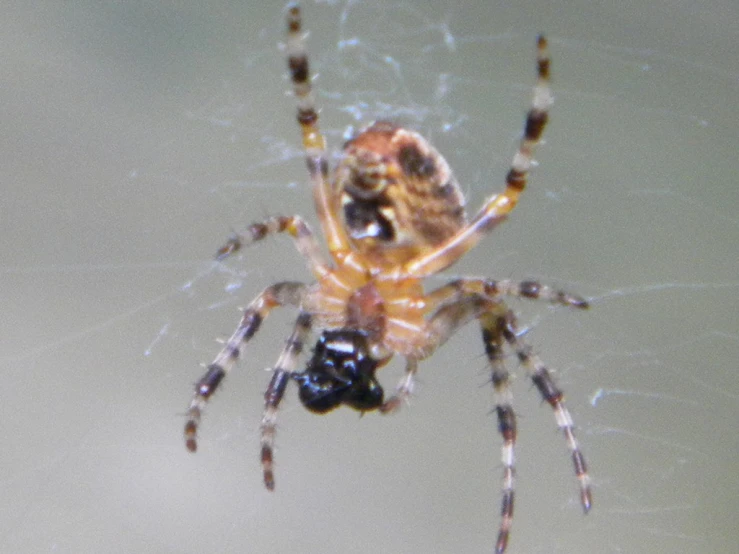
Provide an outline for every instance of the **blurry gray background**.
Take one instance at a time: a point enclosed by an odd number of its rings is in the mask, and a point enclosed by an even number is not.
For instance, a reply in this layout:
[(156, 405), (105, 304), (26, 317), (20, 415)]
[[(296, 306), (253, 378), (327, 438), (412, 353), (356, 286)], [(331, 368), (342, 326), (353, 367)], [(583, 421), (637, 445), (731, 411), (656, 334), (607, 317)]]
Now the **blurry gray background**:
[[(69, 2), (19, 3), (5, 10), (0, 25), (0, 180), (0, 365), (3, 409), (0, 421), (0, 551), (29, 553), (372, 552), (490, 552), (497, 532), (500, 490), (499, 440), (479, 331), (471, 324), (423, 365), (412, 405), (393, 418), (342, 410), (320, 418), (304, 411), (290, 388), (279, 421), (275, 494), (265, 492), (257, 455), (263, 388), (295, 314), (287, 310), (269, 320), (205, 413), (198, 455), (187, 454), (180, 434), (193, 383), (220, 347), (212, 339), (230, 334), (244, 305), (264, 286), (276, 280), (310, 278), (289, 240), (279, 237), (217, 266), (210, 257), (232, 231), (267, 215), (300, 213), (315, 223), (282, 55), (283, 2)], [(594, 510), (583, 518), (568, 456), (549, 409), (522, 376), (513, 383), (519, 422), (517, 499), (510, 553), (736, 552), (737, 540), (739, 384), (737, 161), (739, 8), (734, 0), (590, 2), (323, 1), (303, 3), (323, 125), (334, 154), (348, 131), (383, 116), (410, 126), (429, 137), (453, 165), (473, 208), (502, 185), (528, 106), (534, 75), (534, 36), (544, 30), (551, 40), (556, 104), (529, 188), (510, 220), (433, 286), (454, 274), (537, 279), (590, 297), (594, 307), (585, 313), (516, 301), (533, 347), (554, 370), (567, 395), (594, 481)], [(402, 369), (395, 363), (380, 375), (389, 389)]]

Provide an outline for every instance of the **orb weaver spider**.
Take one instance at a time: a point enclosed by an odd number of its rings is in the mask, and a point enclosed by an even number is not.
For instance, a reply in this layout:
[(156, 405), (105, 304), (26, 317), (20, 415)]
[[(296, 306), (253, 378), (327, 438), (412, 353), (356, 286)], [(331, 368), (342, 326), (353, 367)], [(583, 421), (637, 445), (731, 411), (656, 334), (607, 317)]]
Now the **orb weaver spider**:
[[(590, 482), (584, 457), (575, 438), (573, 421), (549, 370), (520, 336), (517, 319), (505, 302), (505, 297), (536, 299), (580, 309), (588, 308), (586, 299), (531, 281), (461, 278), (427, 293), (422, 280), (451, 266), (512, 212), (526, 184), (534, 149), (540, 140), (553, 100), (549, 85), (550, 63), (545, 37), (537, 40), (537, 80), (522, 139), (506, 177), (504, 192), (490, 196), (472, 219), (467, 219), (462, 191), (445, 159), (420, 134), (385, 121), (376, 122), (345, 143), (338, 166), (330, 173), (324, 138), (319, 130), (299, 5), (290, 4), (287, 15), (287, 55), (308, 171), (312, 182), (315, 207), (331, 260), (322, 254), (316, 237), (301, 216), (277, 216), (249, 226), (244, 234), (234, 236), (217, 253), (218, 260), (273, 234), (289, 233), (316, 280), (311, 285), (286, 280), (266, 287), (247, 307), (237, 328), (196, 385), (184, 430), (187, 448), (195, 453), (197, 431), (205, 405), (274, 307), (293, 306), (299, 312), (292, 332), (277, 361), (265, 397), (265, 406), (261, 426), (261, 461), (266, 489), (274, 490), (273, 452), (278, 408), (290, 381), (297, 383), (302, 404), (311, 411), (322, 414), (344, 404), (359, 411), (395, 412), (411, 395), (419, 361), (427, 358), (462, 326), (475, 319), (479, 322), (495, 395), (498, 430), (502, 437), (502, 486), (501, 519), (495, 552), (506, 550), (513, 515), (516, 424), (503, 349), (511, 348), (542, 397), (553, 409), (557, 425), (564, 434), (579, 484), (582, 509), (587, 513), (591, 506)], [(406, 359), (405, 372), (393, 395), (387, 398), (375, 375), (395, 354)], [(298, 371), (299, 356), (312, 330), (321, 332), (306, 370)]]

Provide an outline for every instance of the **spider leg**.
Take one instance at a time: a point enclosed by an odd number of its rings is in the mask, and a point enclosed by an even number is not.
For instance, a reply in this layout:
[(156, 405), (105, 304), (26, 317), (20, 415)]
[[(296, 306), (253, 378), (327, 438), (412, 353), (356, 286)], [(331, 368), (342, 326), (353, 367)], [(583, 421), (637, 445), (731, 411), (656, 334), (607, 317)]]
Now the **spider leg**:
[(396, 388), (395, 393), (380, 406), (381, 413), (385, 414), (394, 413), (406, 402), (407, 402), (413, 391), (415, 375), (418, 369), (418, 360), (414, 358), (406, 358), (406, 364), (405, 373)]
[(258, 295), (246, 309), (238, 326), (211, 364), (208, 365), (206, 373), (199, 379), (195, 386), (194, 394), (186, 414), (187, 418), (184, 433), (187, 449), (192, 452), (197, 451), (197, 430), (200, 422), (203, 409), (226, 375), (233, 367), (237, 360), (241, 356), (243, 348), (258, 330), (262, 322), (275, 307), (288, 305), (299, 306), (302, 302), (306, 289), (304, 284), (296, 282), (283, 282), (269, 286)]
[(302, 351), (305, 340), (311, 329), (311, 317), (309, 313), (301, 312), (296, 320), (293, 331), (286, 343), (279, 357), (270, 382), (264, 396), (265, 400), (265, 406), (261, 426), (261, 460), (265, 485), (268, 490), (274, 490), (273, 455), (277, 413), (289, 380), (295, 372), (299, 356)]
[(424, 298), (427, 312), (432, 312), (436, 310), (443, 304), (449, 303), (469, 295), (479, 295), (497, 303), (502, 296), (541, 300), (552, 304), (557, 304), (586, 310), (589, 306), (587, 301), (580, 296), (547, 286), (535, 281), (521, 281), (468, 278), (456, 279), (441, 287), (431, 292)]
[[(546, 38), (539, 36), (537, 42), (537, 82), (535, 86), (531, 108), (527, 115), (522, 139), (506, 178), (506, 187), (502, 193), (489, 197), (479, 211), (468, 224), (436, 248), (406, 262), (400, 270), (399, 274), (403, 276), (426, 277), (449, 267), (481, 240), (483, 236), (504, 220), (517, 204), (520, 194), (525, 188), (535, 149), (540, 140), (548, 119), (548, 112), (553, 102), (550, 86), (550, 62)], [(395, 270), (393, 276), (399, 271)]]
[(506, 549), (513, 517), (514, 503), (514, 479), (515, 475), (514, 456), (516, 437), (516, 416), (512, 406), (512, 397), (509, 386), (510, 375), (504, 364), (503, 344), (504, 340), (503, 334), (505, 321), (504, 316), (506, 309), (503, 304), (499, 304), (495, 312), (481, 314), (480, 322), (485, 350), (491, 369), (491, 379), (495, 393), (495, 409), (498, 421), (498, 430), (504, 440), (501, 449), (501, 461), (503, 465), (501, 508), (501, 519), (495, 550), (496, 554), (502, 554)]
[[(447, 299), (427, 321), (425, 336), (429, 337), (431, 346), (427, 355), (444, 342), (462, 326), (476, 317), (480, 322), (485, 349), (491, 368), (491, 377), (496, 395), (496, 404), (495, 409), (498, 420), (498, 429), (503, 439), (501, 450), (501, 459), (503, 466), (502, 497), (501, 502), (501, 519), (495, 553), (502, 554), (506, 548), (513, 516), (514, 496), (514, 452), (516, 437), (516, 416), (511, 404), (511, 394), (509, 388), (509, 373), (504, 365), (503, 344), (506, 340), (505, 336), (507, 308), (502, 302), (497, 302), (471, 291), (460, 290), (459, 283), (452, 283), (434, 292), (440, 302), (443, 295)], [(412, 393), (413, 379), (417, 369), (417, 360), (410, 358), (408, 362), (405, 375), (401, 380), (394, 395), (384, 403), (381, 409), (382, 413), (390, 413), (396, 411)]]
[(315, 237), (307, 223), (300, 216), (295, 215), (291, 216), (273, 216), (262, 222), (254, 223), (249, 226), (244, 234), (237, 234), (231, 237), (227, 243), (219, 249), (216, 255), (216, 260), (222, 260), (244, 247), (248, 246), (265, 238), (270, 235), (281, 233), (287, 233), (294, 239), (297, 250), (306, 260), (311, 271), (318, 277), (326, 275), (329, 270), (321, 252)]
[(564, 403), (562, 391), (557, 387), (549, 371), (537, 355), (532, 353), (532, 348), (519, 338), (516, 317), (510, 309), (506, 314), (503, 335), (505, 339), (515, 351), (521, 363), (542, 397), (553, 408), (558, 427), (562, 430), (566, 440), (580, 488), (580, 499), (583, 510), (586, 514), (591, 508), (592, 500), (589, 477), (585, 460), (574, 434), (574, 424), (571, 416)]
[(289, 71), (297, 103), (297, 120), (300, 126), (307, 165), (313, 185), (314, 200), (317, 212), (329, 250), (332, 254), (341, 252), (345, 254), (348, 249), (348, 238), (339, 215), (341, 211), (337, 201), (337, 195), (332, 194), (328, 172), (329, 168), (325, 148), (325, 140), (318, 126), (319, 117), (312, 92), (311, 77), (305, 43), (305, 35), (302, 30), (302, 20), (299, 5), (291, 4), (288, 9), (287, 18), (287, 50)]

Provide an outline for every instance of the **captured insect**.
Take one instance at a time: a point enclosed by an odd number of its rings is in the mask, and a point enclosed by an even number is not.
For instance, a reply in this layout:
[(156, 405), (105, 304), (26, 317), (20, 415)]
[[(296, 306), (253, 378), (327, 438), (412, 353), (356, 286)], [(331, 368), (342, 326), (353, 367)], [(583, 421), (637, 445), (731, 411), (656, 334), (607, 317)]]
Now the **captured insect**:
[[(277, 361), (267, 390), (261, 428), (261, 461), (266, 488), (274, 490), (273, 453), (278, 408), (290, 382), (296, 383), (301, 404), (314, 413), (325, 413), (342, 405), (361, 411), (395, 412), (411, 395), (419, 362), (429, 357), (461, 327), (474, 319), (479, 323), (494, 389), (503, 468), (501, 517), (495, 552), (505, 552), (513, 516), (516, 426), (505, 353), (510, 348), (543, 398), (553, 409), (557, 425), (563, 433), (572, 458), (584, 512), (591, 508), (591, 487), (584, 457), (575, 437), (573, 421), (549, 370), (521, 337), (516, 317), (505, 301), (506, 297), (535, 299), (579, 309), (588, 308), (586, 299), (536, 282), (469, 278), (456, 279), (428, 292), (423, 280), (449, 267), (473, 248), (513, 210), (526, 184), (534, 151), (543, 133), (553, 101), (550, 85), (550, 60), (545, 37), (537, 39), (537, 78), (520, 145), (514, 156), (502, 192), (489, 197), (473, 217), (468, 218), (461, 189), (444, 157), (420, 134), (386, 121), (375, 122), (345, 143), (339, 163), (330, 170), (324, 138), (319, 130), (299, 5), (290, 4), (287, 14), (287, 51), (289, 71), (297, 103), (297, 116), (318, 219), (330, 258), (323, 256), (316, 236), (300, 216), (276, 216), (249, 226), (245, 232), (230, 239), (218, 252), (218, 260), (273, 234), (288, 233), (316, 280), (310, 284), (284, 280), (266, 287), (247, 307), (237, 328), (195, 386), (184, 430), (187, 449), (197, 451), (197, 435), (204, 407), (273, 308), (291, 306), (299, 312), (292, 331)], [(375, 374), (396, 355), (405, 359), (405, 373), (393, 394), (387, 398)], [(313, 331), (319, 336), (305, 368), (300, 370), (299, 357)]]

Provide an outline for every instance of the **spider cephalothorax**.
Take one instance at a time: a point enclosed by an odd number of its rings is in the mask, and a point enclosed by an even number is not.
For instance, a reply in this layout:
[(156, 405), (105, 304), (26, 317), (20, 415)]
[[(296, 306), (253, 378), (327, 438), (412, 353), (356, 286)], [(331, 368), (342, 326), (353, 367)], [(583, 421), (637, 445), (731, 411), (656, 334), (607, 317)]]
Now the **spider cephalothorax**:
[[(574, 431), (574, 424), (548, 368), (521, 338), (516, 318), (505, 297), (536, 299), (576, 308), (588, 308), (583, 298), (530, 281), (459, 278), (429, 292), (423, 280), (454, 264), (512, 211), (526, 185), (534, 149), (541, 137), (552, 101), (546, 40), (540, 36), (537, 43), (537, 81), (520, 144), (507, 175), (503, 191), (488, 198), (472, 218), (466, 218), (463, 197), (447, 161), (419, 134), (388, 122), (375, 122), (345, 144), (337, 168), (331, 173), (312, 95), (310, 74), (299, 8), (293, 4), (288, 11), (288, 65), (298, 106), (297, 113), (317, 214), (330, 258), (324, 257), (314, 234), (300, 216), (276, 216), (250, 226), (243, 234), (233, 237), (217, 253), (218, 260), (273, 233), (289, 233), (316, 280), (309, 285), (288, 280), (268, 286), (248, 306), (237, 329), (197, 383), (187, 414), (185, 437), (188, 450), (196, 451), (198, 427), (204, 407), (273, 308), (292, 305), (299, 313), (290, 336), (277, 361), (266, 393), (261, 429), (261, 457), (265, 486), (274, 489), (273, 452), (278, 407), (291, 380), (297, 382), (300, 400), (310, 410), (321, 414), (343, 405), (362, 411), (395, 412), (411, 394), (419, 361), (427, 358), (462, 326), (475, 320), (479, 324), (494, 391), (498, 430), (503, 440), (501, 521), (495, 552), (505, 551), (513, 515), (516, 417), (512, 404), (506, 349), (513, 351), (543, 399), (551, 406), (570, 452), (579, 487), (581, 504), (586, 513), (591, 507), (590, 479)], [(375, 372), (396, 355), (405, 359), (405, 374), (391, 397), (385, 398)], [(299, 372), (299, 357), (313, 329), (320, 335), (306, 368)]]

